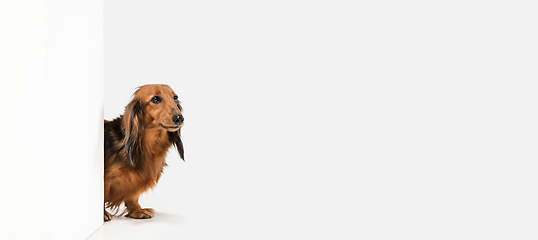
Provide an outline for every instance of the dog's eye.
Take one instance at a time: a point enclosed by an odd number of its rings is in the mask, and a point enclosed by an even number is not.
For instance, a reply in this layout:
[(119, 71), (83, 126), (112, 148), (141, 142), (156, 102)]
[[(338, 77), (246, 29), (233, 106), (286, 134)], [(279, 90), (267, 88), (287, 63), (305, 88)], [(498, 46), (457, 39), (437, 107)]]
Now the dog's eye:
[(178, 102), (176, 101), (178, 101), (178, 96), (174, 96), (174, 101)]
[(151, 102), (154, 102), (152, 103), (157, 104), (161, 102), (161, 97), (157, 96), (156, 96), (152, 98)]

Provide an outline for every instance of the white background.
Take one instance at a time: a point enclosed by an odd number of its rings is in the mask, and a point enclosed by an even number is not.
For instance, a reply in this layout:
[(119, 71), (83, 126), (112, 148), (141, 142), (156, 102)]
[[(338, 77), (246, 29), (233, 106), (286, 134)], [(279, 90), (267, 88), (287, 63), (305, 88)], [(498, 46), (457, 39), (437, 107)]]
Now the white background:
[(114, 0), (105, 2), (105, 118), (112, 119), (120, 114), (136, 87), (148, 83), (167, 83), (174, 89), (183, 103), (186, 122), (183, 129), (186, 163), (172, 149), (167, 160), (169, 165), (155, 190), (143, 195), (141, 205), (157, 209), (155, 219), (140, 221), (118, 218), (105, 225), (94, 238), (112, 239), (175, 236), (182, 239), (311, 239), (533, 239), (537, 237), (536, 151), (538, 128), (536, 87), (538, 47), (536, 7), (528, 1), (448, 1), (442, 4), (423, 1), (199, 1), (141, 1)]

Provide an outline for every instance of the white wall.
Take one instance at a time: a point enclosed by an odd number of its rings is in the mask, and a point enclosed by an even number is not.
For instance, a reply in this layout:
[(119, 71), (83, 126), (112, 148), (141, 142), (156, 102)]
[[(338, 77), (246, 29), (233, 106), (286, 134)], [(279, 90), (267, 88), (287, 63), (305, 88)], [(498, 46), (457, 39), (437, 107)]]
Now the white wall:
[(0, 1), (0, 108), (2, 112), (0, 119), (1, 136), (0, 153), (0, 179), (2, 190), (0, 201), (5, 217), (0, 218), (0, 239), (44, 239), (46, 232), (46, 174), (44, 170), (47, 166), (45, 154), (46, 148), (46, 121), (47, 105), (46, 90), (47, 52), (47, 18), (46, 1)]
[(0, 239), (85, 239), (102, 224), (103, 191), (102, 187), (103, 159), (103, 1), (75, 1), (50, 0), (46, 1), (5, 1), (0, 6), (0, 50), (1, 107), (3, 112), (0, 125), (2, 129), (2, 149), (0, 153), (0, 173), (3, 195), (0, 201), (5, 215), (0, 224)]
[(183, 129), (186, 163), (179, 163), (176, 154), (171, 150), (170, 164), (156, 189), (141, 199), (142, 204), (164, 213), (173, 212), (182, 215), (180, 230), (194, 239), (231, 236), (235, 239), (265, 238), (270, 239), (533, 239), (538, 215), (536, 187), (536, 151), (538, 131), (536, 69), (538, 57), (535, 7), (527, 2), (448, 1), (444, 2), (409, 1), (153, 1), (107, 0), (105, 64), (106, 84), (106, 119), (119, 115), (136, 86), (146, 83), (168, 83), (176, 90), (184, 104), (186, 122)]
[(51, 107), (47, 112), (47, 133), (48, 199), (48, 238), (53, 239), (85, 239), (101, 225), (103, 220), (103, 90), (103, 2), (90, 0), (84, 1), (56, 0), (48, 2), (48, 64), (47, 101)]

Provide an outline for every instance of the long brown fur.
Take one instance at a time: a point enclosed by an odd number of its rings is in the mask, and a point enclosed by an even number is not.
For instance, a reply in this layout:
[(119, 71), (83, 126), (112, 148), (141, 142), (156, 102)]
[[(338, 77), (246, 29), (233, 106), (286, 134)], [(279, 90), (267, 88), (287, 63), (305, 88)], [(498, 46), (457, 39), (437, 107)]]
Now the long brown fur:
[(130, 103), (126, 106), (124, 114), (111, 121), (104, 120), (104, 146), (105, 150), (104, 189), (105, 205), (104, 220), (109, 221), (113, 215), (106, 211), (106, 207), (117, 211), (122, 202), (125, 206), (126, 216), (133, 218), (150, 218), (154, 216), (154, 210), (149, 208), (142, 209), (138, 203), (139, 196), (156, 185), (166, 165), (165, 158), (169, 148), (175, 145), (181, 158), (184, 159), (184, 153), (183, 144), (180, 137), (180, 130), (183, 125), (182, 109), (174, 91), (168, 85), (143, 85), (135, 92)]

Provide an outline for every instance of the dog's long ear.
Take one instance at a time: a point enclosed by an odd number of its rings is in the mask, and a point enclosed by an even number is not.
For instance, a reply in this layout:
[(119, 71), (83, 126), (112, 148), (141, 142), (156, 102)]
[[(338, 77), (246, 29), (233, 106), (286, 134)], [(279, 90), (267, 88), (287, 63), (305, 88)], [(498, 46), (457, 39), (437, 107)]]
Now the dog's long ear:
[(134, 98), (126, 107), (125, 113), (123, 117), (123, 122), (125, 137), (124, 139), (125, 153), (128, 163), (133, 167), (135, 167), (142, 153), (142, 138), (144, 130), (144, 111), (138, 98)]
[[(174, 132), (170, 133), (171, 137), (171, 140), (177, 149), (180, 156), (183, 161), (185, 161), (184, 156), (184, 149), (183, 144), (181, 138), (181, 128), (176, 132)], [(177, 101), (177, 106), (182, 113), (183, 110), (181, 106), (181, 102), (179, 101)]]
[(184, 149), (183, 144), (181, 138), (181, 129), (177, 130), (179, 131), (173, 132), (169, 132), (170, 141), (174, 144), (181, 158), (184, 162)]

